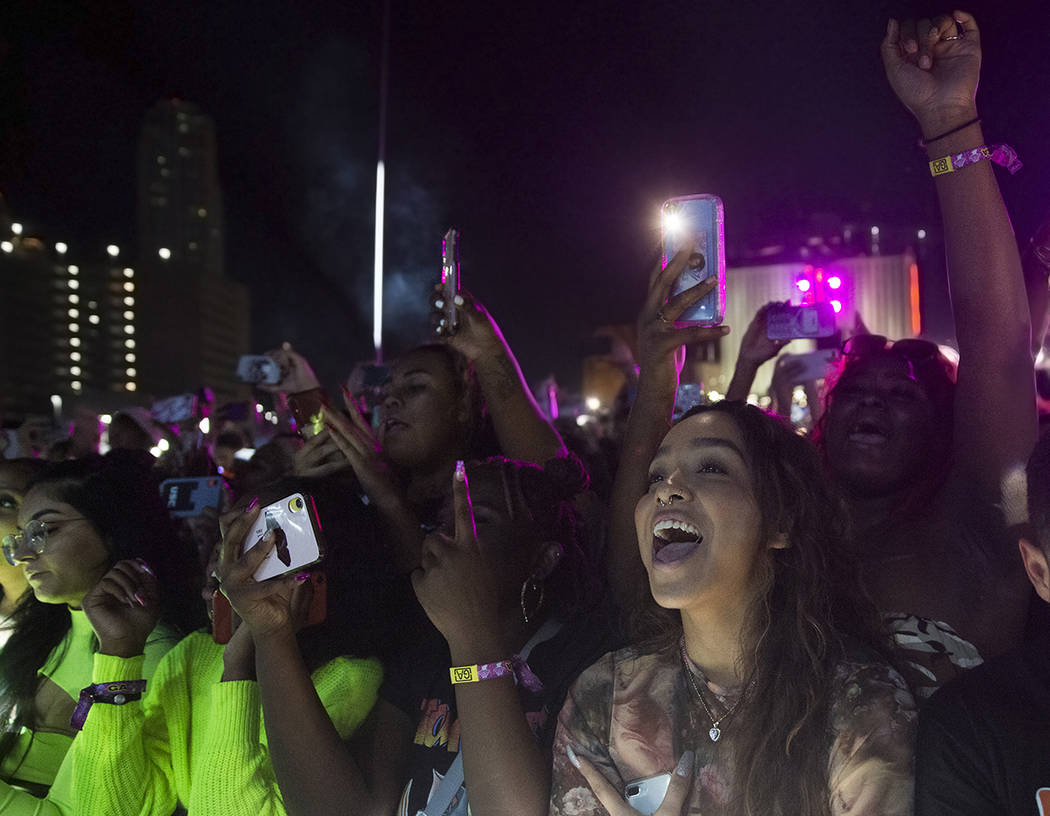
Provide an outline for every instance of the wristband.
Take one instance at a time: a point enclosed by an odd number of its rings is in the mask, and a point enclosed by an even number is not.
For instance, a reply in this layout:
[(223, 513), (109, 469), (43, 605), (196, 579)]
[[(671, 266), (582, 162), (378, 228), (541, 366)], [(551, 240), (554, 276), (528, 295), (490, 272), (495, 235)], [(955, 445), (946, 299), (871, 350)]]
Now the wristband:
[(520, 683), (533, 692), (542, 691), (542, 683), (531, 670), (526, 662), (517, 654), (508, 659), (492, 663), (463, 666), (449, 668), (452, 685), (478, 682), (489, 679), (494, 679), (506, 676), (513, 676), (516, 685)]
[(935, 177), (949, 173), (966, 166), (985, 160), (989, 160), (1006, 168), (1011, 174), (1015, 174), (1023, 166), (1016, 153), (1008, 144), (996, 144), (990, 146), (982, 145), (971, 150), (935, 159), (929, 162), (930, 174)]
[(120, 705), (141, 699), (146, 686), (146, 680), (136, 680), (134, 681), (118, 681), (91, 685), (82, 690), (70, 722), (71, 727), (77, 730), (81, 730), (85, 722), (91, 705), (96, 702)]
[(978, 116), (954, 128), (929, 139), (919, 139), (919, 146), (925, 148), (931, 143), (942, 139), (980, 122), (981, 118)]

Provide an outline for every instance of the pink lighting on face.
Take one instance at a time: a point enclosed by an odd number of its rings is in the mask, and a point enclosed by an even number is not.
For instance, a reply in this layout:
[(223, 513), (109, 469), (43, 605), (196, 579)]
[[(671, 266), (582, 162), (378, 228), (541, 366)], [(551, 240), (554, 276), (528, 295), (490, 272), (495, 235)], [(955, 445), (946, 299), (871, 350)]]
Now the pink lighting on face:
[(842, 303), (838, 300), (832, 300), (830, 302), (833, 309), (836, 314), (840, 313), (843, 307)]
[(839, 289), (842, 285), (842, 280), (838, 275), (833, 275), (827, 279), (827, 284), (830, 289), (835, 290)]
[(811, 283), (808, 279), (802, 278), (804, 279), (799, 279), (796, 283), (797, 288), (802, 292), (806, 292), (810, 291), (811, 287)]

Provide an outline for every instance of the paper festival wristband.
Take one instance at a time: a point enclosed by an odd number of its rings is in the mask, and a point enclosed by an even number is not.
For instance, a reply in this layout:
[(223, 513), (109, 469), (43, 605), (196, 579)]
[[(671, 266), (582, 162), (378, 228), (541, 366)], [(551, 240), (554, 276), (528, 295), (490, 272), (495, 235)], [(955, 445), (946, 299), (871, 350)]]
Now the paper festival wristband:
[(1016, 153), (1008, 144), (995, 144), (990, 146), (982, 145), (970, 150), (932, 160), (928, 163), (931, 175), (935, 177), (953, 172), (963, 167), (985, 160), (989, 160), (1006, 168), (1011, 174), (1015, 174), (1023, 166)]
[(146, 687), (146, 680), (137, 680), (133, 681), (118, 681), (91, 685), (82, 690), (70, 722), (72, 728), (79, 730), (83, 727), (91, 705), (96, 702), (120, 705), (140, 699)]
[(517, 684), (519, 683), (535, 693), (542, 689), (542, 683), (531, 670), (526, 662), (517, 654), (508, 659), (492, 663), (454, 667), (449, 668), (452, 685), (470, 683), (507, 676), (512, 676)]

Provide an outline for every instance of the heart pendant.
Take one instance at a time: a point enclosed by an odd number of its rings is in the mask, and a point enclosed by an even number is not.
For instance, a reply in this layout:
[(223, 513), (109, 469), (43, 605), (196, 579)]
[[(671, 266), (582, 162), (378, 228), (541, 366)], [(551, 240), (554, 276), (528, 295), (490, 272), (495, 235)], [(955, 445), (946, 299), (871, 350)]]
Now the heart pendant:
[(716, 742), (720, 739), (721, 731), (717, 726), (710, 728), (709, 735), (710, 739), (714, 742)]

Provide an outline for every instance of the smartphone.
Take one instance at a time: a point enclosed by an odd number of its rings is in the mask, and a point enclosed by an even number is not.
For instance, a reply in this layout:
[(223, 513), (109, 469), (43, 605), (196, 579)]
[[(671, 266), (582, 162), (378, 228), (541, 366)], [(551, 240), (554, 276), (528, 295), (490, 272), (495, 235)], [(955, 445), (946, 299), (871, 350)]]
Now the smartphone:
[(295, 420), (296, 426), (301, 437), (308, 439), (320, 433), (324, 428), (323, 411), (327, 406), (320, 389), (289, 396), (288, 404)]
[(682, 383), (677, 387), (675, 403), (672, 415), (672, 420), (677, 420), (687, 412), (702, 403), (704, 399), (704, 389), (702, 383)]
[[(212, 607), (212, 626), (213, 642), (221, 644), (228, 643), (232, 636), (233, 630), (233, 611), (229, 601), (219, 588), (213, 594)], [(310, 575), (313, 590), (305, 627), (325, 622), (327, 609), (327, 583), (325, 573), (320, 570), (314, 570)]]
[(833, 335), (836, 330), (834, 310), (830, 303), (820, 303), (800, 306), (779, 303), (771, 306), (767, 313), (767, 338), (775, 340), (827, 337)]
[(781, 365), (786, 366), (798, 360), (798, 372), (792, 375), (793, 384), (799, 384), (819, 380), (825, 378), (829, 370), (834, 364), (838, 356), (838, 351), (834, 349), (823, 349), (801, 354), (784, 354), (780, 356), (782, 361)]
[(163, 481), (160, 486), (161, 495), (171, 515), (177, 518), (195, 517), (201, 515), (207, 507), (219, 508), (222, 495), (222, 479), (218, 477), (201, 477), (197, 478), (176, 478)]
[(237, 377), (243, 382), (255, 384), (277, 384), (282, 378), (282, 373), (279, 364), (269, 356), (263, 355), (244, 355), (239, 358), (236, 370)]
[(151, 413), (156, 421), (165, 424), (175, 424), (196, 418), (198, 401), (196, 394), (186, 393), (158, 401), (153, 403)]
[(262, 581), (292, 572), (299, 572), (321, 561), (324, 554), (324, 545), (313, 499), (301, 493), (295, 493), (263, 508), (244, 544), (245, 551), (252, 548), (266, 535), (272, 531), (277, 537), (276, 545), (254, 573), (255, 580)]
[(445, 234), (442, 241), (442, 271), (441, 275), (444, 325), (443, 332), (449, 334), (454, 333), (458, 327), (458, 317), (455, 299), (460, 289), (460, 259), (459, 254), (460, 232), (455, 229), (449, 229)]
[(627, 783), (624, 790), (625, 799), (630, 806), (646, 816), (651, 816), (660, 806), (665, 796), (671, 777), (671, 773), (665, 773)]
[(671, 293), (672, 297), (717, 275), (718, 284), (715, 289), (688, 308), (677, 321), (683, 324), (709, 326), (720, 325), (724, 318), (726, 294), (725, 289), (724, 210), (722, 200), (714, 195), (700, 194), (669, 199), (661, 205), (662, 263), (664, 268), (681, 249), (688, 248), (693, 250), (693, 259), (673, 285)]

